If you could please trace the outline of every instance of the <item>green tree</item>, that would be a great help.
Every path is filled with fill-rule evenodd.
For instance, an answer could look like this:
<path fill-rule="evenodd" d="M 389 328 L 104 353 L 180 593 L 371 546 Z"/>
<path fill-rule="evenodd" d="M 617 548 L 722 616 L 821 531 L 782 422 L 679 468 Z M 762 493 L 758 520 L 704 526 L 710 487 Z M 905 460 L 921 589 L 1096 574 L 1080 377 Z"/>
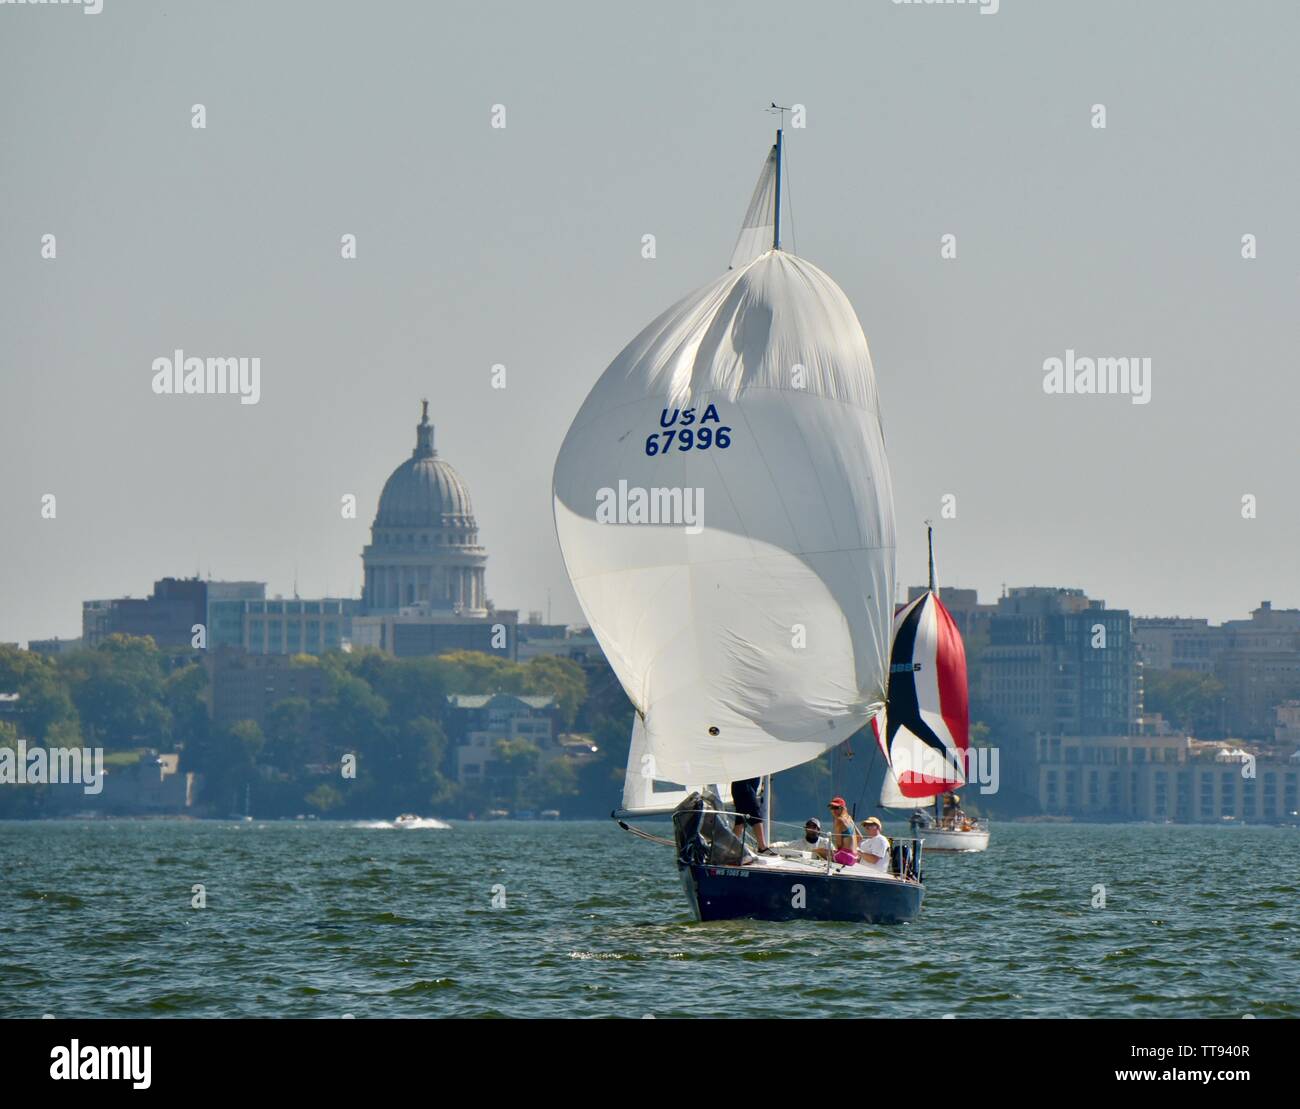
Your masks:
<path fill-rule="evenodd" d="M 530 790 L 536 807 L 540 809 L 554 808 L 563 809 L 579 792 L 579 776 L 573 764 L 569 759 L 561 757 L 547 760 L 535 775 Z"/>
<path fill-rule="evenodd" d="M 343 804 L 343 797 L 335 787 L 322 783 L 307 794 L 304 799 L 307 805 L 323 814 L 338 808 Z"/>
<path fill-rule="evenodd" d="M 208 675 L 205 667 L 195 661 L 176 670 L 163 679 L 163 701 L 170 718 L 170 737 L 174 746 L 201 741 L 208 735 L 210 717 L 207 699 Z"/>
<path fill-rule="evenodd" d="M 209 743 L 202 744 L 192 752 L 187 748 L 186 757 L 187 769 L 200 769 L 204 775 L 203 796 L 220 814 L 231 811 L 242 811 L 245 790 L 257 777 L 257 761 L 266 741 L 259 724 L 252 720 L 240 720 L 213 736 Z"/>
<path fill-rule="evenodd" d="M 36 817 L 40 815 L 48 795 L 48 786 L 44 784 L 29 784 L 20 788 L 10 784 L 0 787 L 0 819 Z M 0 721 L 0 748 L 13 752 L 9 757 L 16 760 L 18 744 L 22 738 L 17 727 L 11 721 Z"/>
<path fill-rule="evenodd" d="M 331 694 L 323 706 L 322 714 L 333 756 L 349 752 L 358 753 L 368 746 L 371 740 L 382 732 L 388 715 L 388 706 L 385 700 L 373 691 L 367 682 L 359 676 L 344 673 L 333 677 Z"/>
<path fill-rule="evenodd" d="M 26 738 L 45 741 L 51 729 L 59 726 L 61 736 L 80 732 L 77 711 L 69 692 L 67 678 L 56 661 L 40 654 L 0 644 L 0 692 L 18 693 L 20 713 L 18 728 Z"/>
<path fill-rule="evenodd" d="M 439 770 L 446 748 L 446 737 L 441 726 L 436 720 L 426 716 L 421 716 L 405 721 L 398 726 L 396 748 L 403 781 L 432 783 L 440 787 Z"/>
<path fill-rule="evenodd" d="M 396 720 L 409 720 L 421 717 L 440 721 L 445 715 L 447 692 L 446 681 L 448 668 L 436 657 L 386 660 L 386 664 L 375 668 L 365 677 L 373 690 L 388 703 L 390 716 Z"/>
<path fill-rule="evenodd" d="M 280 770 L 293 776 L 300 775 L 309 755 L 312 722 L 313 716 L 312 705 L 306 698 L 295 697 L 282 699 L 274 704 L 268 714 L 266 756 L 270 764 Z"/>
<path fill-rule="evenodd" d="M 93 745 L 119 749 L 142 745 L 162 745 L 170 734 L 171 716 L 164 702 L 162 658 L 151 638 L 112 635 L 95 650 L 76 653 L 69 661 L 70 690 L 87 740 Z"/>
<path fill-rule="evenodd" d="M 540 754 L 539 748 L 530 740 L 520 737 L 497 739 L 493 746 L 493 759 L 488 772 L 502 797 L 508 799 L 511 808 L 517 808 L 520 794 L 520 784 L 536 767 Z"/>
<path fill-rule="evenodd" d="M 582 669 L 574 660 L 552 656 L 539 656 L 525 664 L 522 679 L 522 687 L 525 692 L 554 696 L 561 723 L 565 729 L 573 726 L 578 711 L 587 696 L 587 679 Z"/>
<path fill-rule="evenodd" d="M 503 692 L 516 693 L 523 692 L 523 670 L 518 663 L 481 652 L 463 650 L 444 653 L 437 660 L 444 675 L 445 688 L 450 693 L 490 693 Z"/>
<path fill-rule="evenodd" d="M 1215 737 L 1221 733 L 1222 709 L 1225 686 L 1212 675 L 1189 671 L 1148 669 L 1143 671 L 1144 711 L 1160 714 L 1176 728 L 1194 735 Z"/>

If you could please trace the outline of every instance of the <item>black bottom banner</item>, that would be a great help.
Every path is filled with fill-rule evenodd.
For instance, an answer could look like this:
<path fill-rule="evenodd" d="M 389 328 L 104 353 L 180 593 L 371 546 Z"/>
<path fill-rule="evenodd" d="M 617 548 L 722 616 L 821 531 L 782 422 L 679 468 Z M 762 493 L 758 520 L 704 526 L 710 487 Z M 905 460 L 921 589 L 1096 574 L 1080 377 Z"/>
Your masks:
<path fill-rule="evenodd" d="M 5 1021 L 7 1103 L 15 1092 L 74 1092 L 82 1098 L 162 1093 L 390 1096 L 400 1084 L 434 1093 L 484 1084 L 494 1098 L 507 1091 L 587 1099 L 597 1089 L 635 1093 L 638 1082 L 627 1074 L 613 1087 L 583 1085 L 617 1070 L 668 1062 L 704 1076 L 733 1070 L 751 1074 L 762 1064 L 764 1097 L 787 1087 L 791 1093 L 821 1098 L 823 1079 L 810 1087 L 806 1063 L 819 1058 L 866 1069 L 856 1073 L 868 1098 L 916 1094 L 922 1086 L 1012 1077 L 1019 1088 L 1041 1076 L 1072 1096 L 1134 1087 L 1145 1097 L 1153 1089 L 1185 1095 L 1197 1087 L 1222 1097 L 1281 1084 L 1294 1069 L 1295 1024 L 1286 1021 L 1242 1020 L 826 1021 L 640 1019 L 633 1021 L 285 1020 L 46 1020 Z"/>

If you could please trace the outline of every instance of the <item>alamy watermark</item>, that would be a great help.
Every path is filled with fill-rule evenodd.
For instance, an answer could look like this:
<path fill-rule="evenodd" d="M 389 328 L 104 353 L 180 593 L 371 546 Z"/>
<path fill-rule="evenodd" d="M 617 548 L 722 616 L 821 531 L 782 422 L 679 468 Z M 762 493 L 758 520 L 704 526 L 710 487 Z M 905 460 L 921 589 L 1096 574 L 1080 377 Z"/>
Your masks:
<path fill-rule="evenodd" d="M 82 6 L 84 15 L 92 15 L 99 14 L 103 8 L 103 0 L 0 0 L 0 5 L 16 5 L 33 6 L 37 5 L 46 6 L 65 5 Z"/>
<path fill-rule="evenodd" d="M 1074 349 L 1066 349 L 1065 358 L 1049 357 L 1043 363 L 1043 391 L 1048 394 L 1129 394 L 1133 404 L 1148 404 L 1151 398 L 1152 374 L 1152 359 L 1148 357 L 1076 357 Z"/>
<path fill-rule="evenodd" d="M 0 747 L 0 785 L 19 784 L 82 784 L 84 794 L 97 795 L 103 790 L 103 775 L 104 749 L 28 747 L 26 740 L 18 740 L 16 748 Z"/>
<path fill-rule="evenodd" d="M 82 1045 L 79 1040 L 73 1038 L 67 1046 L 60 1045 L 51 1049 L 49 1075 L 52 1080 L 93 1080 L 130 1081 L 134 1089 L 149 1089 L 151 1084 L 151 1046 L 99 1046 L 88 1044 Z"/>
<path fill-rule="evenodd" d="M 703 530 L 704 488 L 658 487 L 647 488 L 629 485 L 626 480 L 620 479 L 617 490 L 605 486 L 597 490 L 596 522 L 604 524 L 668 524 L 684 526 L 686 534 L 697 535 Z"/>
<path fill-rule="evenodd" d="M 186 394 L 209 395 L 239 394 L 241 404 L 257 404 L 260 399 L 260 357 L 186 357 L 181 349 L 176 349 L 172 357 L 158 357 L 153 362 L 152 391 L 160 395 L 177 395 Z"/>
<path fill-rule="evenodd" d="M 893 0 L 894 5 L 939 6 L 956 5 L 980 8 L 980 14 L 996 15 L 1000 8 L 1000 0 Z"/>
<path fill-rule="evenodd" d="M 898 745 L 891 754 L 891 766 L 896 777 L 901 781 L 906 774 L 908 783 L 934 785 L 952 783 L 955 771 L 959 771 L 967 786 L 978 785 L 981 794 L 997 794 L 1000 784 L 1000 750 L 995 747 L 981 747 L 942 753 L 929 746 L 913 747 Z"/>

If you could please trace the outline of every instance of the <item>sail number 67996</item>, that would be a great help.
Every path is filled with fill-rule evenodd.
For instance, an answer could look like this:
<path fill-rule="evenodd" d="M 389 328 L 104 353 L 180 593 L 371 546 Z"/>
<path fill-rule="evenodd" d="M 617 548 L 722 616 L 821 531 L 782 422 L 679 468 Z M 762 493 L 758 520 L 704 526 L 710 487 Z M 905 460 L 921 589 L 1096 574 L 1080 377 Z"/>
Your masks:
<path fill-rule="evenodd" d="M 722 425 L 715 404 L 708 404 L 696 427 L 696 412 L 695 408 L 669 410 L 663 409 L 660 420 L 661 427 L 668 430 L 653 433 L 647 437 L 645 444 L 645 454 L 651 457 L 668 452 L 674 448 L 678 451 L 703 450 L 712 448 L 725 449 L 731 445 L 731 427 Z"/>

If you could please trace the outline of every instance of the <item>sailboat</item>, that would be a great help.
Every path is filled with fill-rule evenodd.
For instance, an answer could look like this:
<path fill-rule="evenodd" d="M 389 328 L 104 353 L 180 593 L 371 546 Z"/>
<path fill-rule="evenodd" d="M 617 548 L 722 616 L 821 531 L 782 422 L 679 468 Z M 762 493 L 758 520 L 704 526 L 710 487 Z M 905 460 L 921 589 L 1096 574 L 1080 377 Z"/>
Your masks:
<path fill-rule="evenodd" d="M 630 342 L 597 380 L 572 422 L 556 459 L 553 484 L 554 521 L 566 568 L 585 616 L 636 712 L 620 819 L 629 830 L 674 847 L 686 898 L 696 918 L 816 919 L 897 922 L 915 919 L 923 898 L 918 844 L 896 844 L 885 870 L 798 853 L 752 853 L 739 838 L 725 787 L 755 777 L 766 783 L 763 823 L 771 829 L 771 774 L 816 759 L 884 714 L 892 614 L 895 546 L 892 493 L 870 353 L 860 323 L 844 292 L 821 269 L 781 248 L 782 128 L 761 169 L 727 272 L 665 310 Z M 630 828 L 625 818 L 659 813 L 673 816 L 672 840 Z"/>
<path fill-rule="evenodd" d="M 990 842 L 987 822 L 940 813 L 940 798 L 966 784 L 969 747 L 968 682 L 964 646 L 956 623 L 940 599 L 935 583 L 932 527 L 927 526 L 929 557 L 929 583 L 927 591 L 900 609 L 895 616 L 886 725 L 875 730 L 887 763 L 880 801 L 883 808 L 912 809 L 912 828 L 923 832 L 926 852 L 983 852 Z M 936 812 L 932 820 L 923 808 L 933 799 Z"/>

